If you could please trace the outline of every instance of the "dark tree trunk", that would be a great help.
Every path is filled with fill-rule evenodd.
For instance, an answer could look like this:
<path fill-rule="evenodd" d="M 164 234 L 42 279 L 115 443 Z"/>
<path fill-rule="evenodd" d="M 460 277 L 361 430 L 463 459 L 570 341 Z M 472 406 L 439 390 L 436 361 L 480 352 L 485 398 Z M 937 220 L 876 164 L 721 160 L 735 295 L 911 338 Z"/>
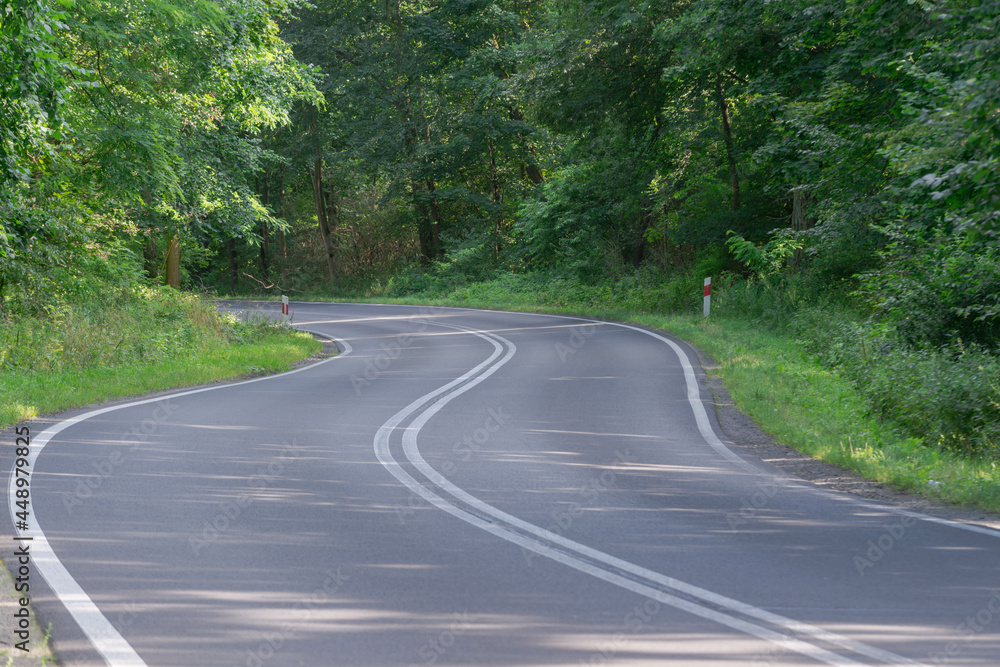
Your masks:
<path fill-rule="evenodd" d="M 799 186 L 793 191 L 792 202 L 791 226 L 794 231 L 799 232 L 805 231 L 811 227 L 811 221 L 807 218 L 808 200 L 808 193 Z M 793 269 L 797 270 L 800 266 L 804 257 L 803 249 L 799 248 L 794 251 L 791 263 Z"/>
<path fill-rule="evenodd" d="M 722 124 L 730 175 L 732 194 L 732 209 L 737 211 L 740 207 L 740 187 L 736 161 L 734 151 L 734 145 L 729 113 L 729 108 L 724 93 L 721 76 L 720 76 L 717 82 L 717 90 L 718 102 L 722 120 Z"/>
<path fill-rule="evenodd" d="M 159 274 L 159 259 L 157 246 L 154 232 L 151 228 L 147 233 L 146 243 L 143 250 L 144 266 L 145 273 L 150 280 L 156 280 Z"/>
<path fill-rule="evenodd" d="M 289 222 L 287 202 L 287 189 L 285 168 L 282 165 L 281 178 L 281 216 L 284 221 Z M 282 258 L 287 258 L 287 245 L 285 232 L 283 228 L 279 233 L 280 251 Z"/>
<path fill-rule="evenodd" d="M 313 186 L 316 210 L 327 262 L 329 279 L 332 284 L 336 278 L 336 269 L 333 242 L 328 217 L 328 213 L 324 188 L 322 166 L 322 158 L 317 157 L 314 164 L 313 179 Z"/>
<path fill-rule="evenodd" d="M 261 227 L 260 266 L 263 280 L 268 282 L 269 270 L 270 240 L 269 226 L 266 220 L 261 220 Z M 270 181 L 269 174 L 265 176 L 263 199 L 265 208 L 270 206 Z"/>
<path fill-rule="evenodd" d="M 172 288 L 179 289 L 180 277 L 180 245 L 178 235 L 174 235 L 169 239 L 166 255 L 166 265 L 165 276 L 166 284 Z"/>
<path fill-rule="evenodd" d="M 495 147 L 490 141 L 489 145 L 490 159 L 489 169 L 494 203 L 496 207 L 494 219 L 494 234 L 495 238 L 494 251 L 494 259 L 495 263 L 499 264 L 500 254 L 502 250 L 501 243 L 501 236 L 503 229 L 503 220 L 502 195 L 497 166 L 496 151 Z"/>
<path fill-rule="evenodd" d="M 648 242 L 644 233 L 638 239 L 634 245 L 632 251 L 631 263 L 634 268 L 639 268 L 642 264 L 645 254 L 646 247 Z"/>
<path fill-rule="evenodd" d="M 261 235 L 262 239 L 260 249 L 260 266 L 263 280 L 268 282 L 269 276 L 270 234 L 268 225 L 266 221 L 261 221 Z"/>
<path fill-rule="evenodd" d="M 521 165 L 522 174 L 534 185 L 538 185 L 544 182 L 544 176 L 541 170 L 536 163 L 532 162 L 523 161 Z M 514 121 L 523 122 L 524 118 L 521 108 L 511 107 L 509 111 L 510 119 Z M 520 135 L 517 137 L 533 158 L 537 156 L 534 146 Z"/>
<path fill-rule="evenodd" d="M 420 183 L 415 181 L 410 184 L 417 217 L 417 228 L 421 257 L 420 261 L 423 266 L 429 266 L 436 258 L 435 231 L 430 208 L 424 194 L 425 187 Z"/>
<path fill-rule="evenodd" d="M 151 227 L 147 229 L 147 238 L 143 253 L 144 257 L 144 267 L 147 277 L 151 280 L 156 280 L 159 274 L 159 268 L 160 264 L 154 229 Z M 143 199 L 146 205 L 147 213 L 150 213 L 152 208 L 152 193 L 147 190 L 143 192 Z"/>
<path fill-rule="evenodd" d="M 440 203 L 436 195 L 436 181 L 430 177 L 427 181 L 428 190 L 431 195 L 430 208 L 431 232 L 432 251 L 433 257 L 437 260 L 443 259 L 444 254 L 440 241 L 440 232 L 442 225 L 442 216 Z"/>

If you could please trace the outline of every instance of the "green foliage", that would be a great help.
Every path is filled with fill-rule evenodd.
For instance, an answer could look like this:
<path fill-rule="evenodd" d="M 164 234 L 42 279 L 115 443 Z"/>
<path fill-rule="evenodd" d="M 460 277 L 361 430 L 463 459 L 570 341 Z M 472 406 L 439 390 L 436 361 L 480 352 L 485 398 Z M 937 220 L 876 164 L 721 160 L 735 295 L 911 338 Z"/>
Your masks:
<path fill-rule="evenodd" d="M 73 7 L 73 0 L 59 0 L 58 9 L 45 0 L 5 0 L 0 6 L 0 186 L 6 187 L 9 181 L 29 181 L 32 172 L 42 171 L 55 156 L 54 145 L 63 139 L 63 107 L 71 85 L 66 73 L 80 70 L 58 53 L 59 34 L 65 29 L 66 10 Z"/>
<path fill-rule="evenodd" d="M 522 240 L 517 251 L 534 263 L 544 266 L 559 266 L 574 273 L 583 279 L 592 280 L 607 275 L 602 266 L 605 254 L 602 241 L 614 238 L 609 225 L 619 201 L 613 194 L 613 190 L 593 188 L 592 166 L 563 169 L 555 178 L 541 187 L 538 195 L 525 201 L 520 213 L 517 231 Z"/>
<path fill-rule="evenodd" d="M 928 240 L 912 234 L 900 233 L 887 250 L 887 266 L 879 272 L 866 277 L 864 287 L 903 341 L 912 348 L 949 346 L 959 341 L 996 351 L 1000 345 L 1000 248 L 992 244 L 977 243 L 963 237 L 937 236 Z"/>
<path fill-rule="evenodd" d="M 967 455 L 997 457 L 1000 441 L 1000 359 L 980 346 L 954 343 L 938 348 L 925 345 L 916 348 L 901 341 L 890 328 L 863 321 L 850 311 L 808 308 L 799 312 L 794 319 L 794 327 L 808 348 L 825 364 L 836 369 L 852 381 L 867 398 L 875 414 L 903 428 L 908 433 L 924 440 L 927 444 Z"/>
<path fill-rule="evenodd" d="M 0 426 L 4 426 L 44 414 L 157 391 L 227 380 L 249 373 L 286 370 L 290 363 L 304 358 L 322 346 L 309 335 L 298 332 L 291 335 L 280 325 L 226 323 L 213 304 L 164 288 L 141 292 L 97 310 L 96 304 L 78 304 L 43 317 L 27 317 L 0 323 Z M 34 345 L 25 340 L 32 336 Z"/>
<path fill-rule="evenodd" d="M 276 21 L 289 10 L 284 3 L 235 0 L 142 0 L 138 2 L 9 0 L 0 9 L 0 205 L 0 310 L 37 310 L 49 303 L 89 299 L 93 280 L 111 280 L 112 293 L 122 281 L 132 287 L 141 280 L 137 257 L 146 252 L 143 269 L 150 277 L 157 273 L 167 238 L 178 238 L 190 251 L 192 239 L 238 239 L 249 245 L 259 240 L 259 228 L 281 230 L 285 226 L 259 200 L 252 180 L 274 156 L 262 148 L 257 134 L 287 121 L 294 101 L 319 102 L 311 70 L 297 62 L 279 34 Z"/>
<path fill-rule="evenodd" d="M 352 199 L 366 180 L 381 185 L 381 204 L 394 208 L 398 220 L 415 233 L 424 266 L 443 260 L 446 252 L 460 253 L 467 259 L 471 248 L 482 247 L 482 260 L 496 266 L 500 248 L 510 242 L 510 229 L 520 196 L 540 177 L 538 135 L 525 119 L 512 82 L 520 63 L 514 49 L 540 2 L 450 2 L 370 4 L 345 0 L 326 0 L 298 10 L 285 29 L 299 58 L 322 67 L 321 90 L 334 102 L 321 109 L 301 107 L 295 117 L 295 129 L 279 148 L 291 167 L 285 181 L 305 190 L 306 181 L 295 174 L 310 176 L 309 186 L 319 220 L 323 208 L 333 227 L 342 225 L 338 203 Z M 323 173 L 318 193 L 314 176 Z"/>
<path fill-rule="evenodd" d="M 291 335 L 294 330 L 289 322 L 275 319 L 263 311 L 242 311 L 239 315 L 226 315 L 222 317 L 222 326 L 229 340 L 237 344 L 245 345 L 262 341 L 276 334 L 282 334 Z"/>
<path fill-rule="evenodd" d="M 295 61 L 288 46 L 278 37 L 275 19 L 286 10 L 282 3 L 213 2 L 209 0 L 153 0 L 135 3 L 82 0 L 69 21 L 68 51 L 93 72 L 86 93 L 75 98 L 68 117 L 77 132 L 83 168 L 78 176 L 100 193 L 100 205 L 121 211 L 144 230 L 161 229 L 172 235 L 200 232 L 227 238 L 254 239 L 257 225 L 276 222 L 261 205 L 252 187 L 252 178 L 270 156 L 252 135 L 288 121 L 289 108 L 296 100 L 318 101 L 309 70 Z M 155 33 L 158 37 L 142 49 L 134 49 L 136 40 Z"/>
<path fill-rule="evenodd" d="M 85 299 L 85 295 L 76 295 L 73 303 L 52 303 L 41 313 L 0 322 L 0 368 L 13 371 L 52 372 L 144 362 L 182 356 L 205 346 L 210 339 L 225 333 L 211 306 L 171 290 L 161 288 L 156 290 L 120 291 L 111 298 Z"/>
<path fill-rule="evenodd" d="M 10 314 L 43 312 L 47 307 L 78 298 L 86 299 L 95 294 L 115 295 L 120 289 L 135 286 L 138 281 L 138 271 L 133 256 L 110 230 L 75 203 L 68 192 L 44 191 L 51 182 L 45 181 L 36 185 L 34 198 L 25 184 L 14 182 L 0 188 L 0 215 L 6 224 L 6 232 L 0 240 L 0 318 Z"/>
<path fill-rule="evenodd" d="M 211 303 L 168 288 L 161 287 L 118 290 L 114 293 L 76 294 L 71 302 L 53 303 L 34 316 L 27 315 L 0 322 L 0 369 L 5 371 L 54 373 L 123 366 L 136 363 L 149 364 L 169 359 L 176 359 L 228 343 L 247 345 L 257 343 L 275 334 L 291 334 L 290 326 L 259 312 L 251 312 L 240 317 L 220 315 Z"/>
<path fill-rule="evenodd" d="M 761 281 L 776 274 L 784 268 L 795 252 L 803 247 L 802 242 L 786 236 L 774 236 L 764 245 L 757 245 L 730 231 L 726 245 L 736 258 L 750 269 Z"/>
<path fill-rule="evenodd" d="M 1000 133 L 997 128 L 996 111 L 1000 104 L 1000 3 L 995 0 L 974 0 L 951 8 L 946 14 L 941 14 L 922 58 L 902 60 L 898 66 L 911 85 L 905 96 L 905 112 L 913 118 L 914 134 L 901 133 L 893 143 L 891 154 L 905 179 L 898 188 L 918 213 L 917 219 L 927 225 L 941 226 L 948 231 L 978 231 L 996 235 L 1000 218 Z"/>

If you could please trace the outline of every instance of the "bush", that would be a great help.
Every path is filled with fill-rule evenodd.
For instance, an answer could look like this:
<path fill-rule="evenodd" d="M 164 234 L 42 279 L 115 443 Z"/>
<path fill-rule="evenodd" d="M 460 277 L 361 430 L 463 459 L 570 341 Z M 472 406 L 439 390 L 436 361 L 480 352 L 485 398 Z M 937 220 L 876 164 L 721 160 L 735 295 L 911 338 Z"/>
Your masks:
<path fill-rule="evenodd" d="M 289 322 L 282 320 L 277 320 L 261 310 L 252 310 L 248 311 L 241 311 L 238 315 L 228 314 L 222 317 L 225 328 L 225 333 L 230 341 L 237 344 L 251 344 L 262 340 L 275 333 L 290 333 L 294 330 Z"/>
<path fill-rule="evenodd" d="M 901 235 L 891 247 L 889 268 L 866 277 L 866 289 L 905 342 L 913 349 L 948 346 L 958 340 L 995 350 L 1000 346 L 1000 249 L 995 245 L 979 245 L 965 237 L 939 237 L 927 242 L 915 237 Z"/>
<path fill-rule="evenodd" d="M 109 304 L 103 299 L 74 303 L 50 304 L 44 312 L 0 321 L 0 369 L 45 372 L 108 366 L 137 362 L 151 362 L 188 353 L 227 336 L 227 327 L 211 304 L 168 288 L 140 288 L 127 292 L 119 292 L 117 303 Z"/>
<path fill-rule="evenodd" d="M 868 400 L 874 413 L 897 424 L 924 442 L 966 455 L 997 456 L 1000 444 L 1000 361 L 995 354 L 977 345 L 965 345 L 958 341 L 937 348 L 927 345 L 917 348 L 900 338 L 891 325 L 861 320 L 849 311 L 814 308 L 804 310 L 795 317 L 794 326 L 804 344 L 824 364 L 836 368 L 853 382 Z"/>
<path fill-rule="evenodd" d="M 964 454 L 996 456 L 1000 443 L 1000 360 L 977 347 L 964 348 L 956 344 L 949 348 L 913 350 L 901 347 L 887 349 L 871 362 L 851 368 L 849 372 L 868 396 L 878 414 L 891 418 L 911 432 L 926 437 L 928 443 Z"/>

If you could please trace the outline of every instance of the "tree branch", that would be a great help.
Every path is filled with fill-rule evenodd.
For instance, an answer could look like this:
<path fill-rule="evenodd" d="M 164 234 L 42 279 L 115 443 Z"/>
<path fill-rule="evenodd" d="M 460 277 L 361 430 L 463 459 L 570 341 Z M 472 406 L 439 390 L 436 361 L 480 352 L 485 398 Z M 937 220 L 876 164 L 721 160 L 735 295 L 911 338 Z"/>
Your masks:
<path fill-rule="evenodd" d="M 240 272 L 245 276 L 260 284 L 265 289 L 277 289 L 283 294 L 293 292 L 297 292 L 301 293 L 304 291 L 290 288 L 283 288 L 275 283 L 267 284 L 255 277 L 245 272 Z"/>

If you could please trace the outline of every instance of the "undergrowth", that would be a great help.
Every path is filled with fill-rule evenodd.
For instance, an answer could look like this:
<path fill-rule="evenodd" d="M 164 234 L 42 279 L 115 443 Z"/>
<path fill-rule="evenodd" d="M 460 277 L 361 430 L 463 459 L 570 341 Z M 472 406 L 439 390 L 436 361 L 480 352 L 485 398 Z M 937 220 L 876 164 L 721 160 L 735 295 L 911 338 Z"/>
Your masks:
<path fill-rule="evenodd" d="M 114 301 L 96 300 L 54 305 L 39 311 L 0 319 L 0 427 L 50 412 L 150 391 L 227 379 L 247 373 L 280 370 L 316 351 L 321 346 L 308 335 L 293 331 L 289 325 L 257 312 L 237 316 L 220 314 L 214 304 L 193 295 L 166 288 L 139 288 L 122 291 Z"/>

